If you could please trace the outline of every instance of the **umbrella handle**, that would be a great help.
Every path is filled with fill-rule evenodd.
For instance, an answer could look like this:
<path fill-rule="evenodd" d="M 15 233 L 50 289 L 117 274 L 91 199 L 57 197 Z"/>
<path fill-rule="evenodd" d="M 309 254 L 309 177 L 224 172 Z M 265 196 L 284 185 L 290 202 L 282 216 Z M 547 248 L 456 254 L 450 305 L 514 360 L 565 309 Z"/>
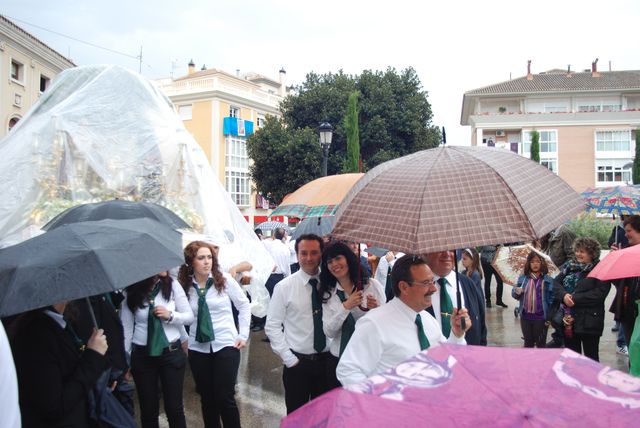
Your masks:
<path fill-rule="evenodd" d="M 89 313 L 91 317 L 93 325 L 95 329 L 98 329 L 98 325 L 93 308 L 90 302 L 89 297 L 85 297 L 85 300 L 88 307 Z"/>
<path fill-rule="evenodd" d="M 457 250 L 454 250 L 454 269 L 456 276 L 456 302 L 458 310 L 462 309 L 461 302 L 461 293 L 458 269 L 458 263 Z M 464 318 L 461 318 L 461 327 L 463 331 L 466 329 L 466 323 Z"/>

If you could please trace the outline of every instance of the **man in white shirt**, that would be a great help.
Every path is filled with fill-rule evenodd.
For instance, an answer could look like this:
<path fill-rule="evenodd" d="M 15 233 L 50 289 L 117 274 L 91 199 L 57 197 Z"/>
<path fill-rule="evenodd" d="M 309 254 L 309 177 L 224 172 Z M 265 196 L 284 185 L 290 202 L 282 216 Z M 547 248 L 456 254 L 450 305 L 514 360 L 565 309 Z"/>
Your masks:
<path fill-rule="evenodd" d="M 287 413 L 290 413 L 328 390 L 327 361 L 328 363 L 330 340 L 325 337 L 322 327 L 322 299 L 318 290 L 318 279 L 323 243 L 322 239 L 316 235 L 301 235 L 296 242 L 296 251 L 301 270 L 277 283 L 269 307 L 265 329 L 266 334 L 270 340 L 272 349 L 284 361 L 283 380 Z"/>
<path fill-rule="evenodd" d="M 388 251 L 385 255 L 381 257 L 377 266 L 375 274 L 375 279 L 382 284 L 385 290 L 386 302 L 390 301 L 393 297 L 393 288 L 391 284 L 391 280 L 390 273 L 396 260 L 403 256 L 405 253 L 398 252 Z"/>
<path fill-rule="evenodd" d="M 435 319 L 425 309 L 431 305 L 431 297 L 436 289 L 433 279 L 433 274 L 422 258 L 417 256 L 405 255 L 396 261 L 391 273 L 393 290 L 396 298 L 358 320 L 355 331 L 344 352 L 337 367 L 337 376 L 343 386 L 364 381 L 370 376 L 386 371 L 423 350 L 443 342 L 458 344 L 466 344 L 460 320 L 465 318 L 466 330 L 471 327 L 467 311 L 455 309 L 451 320 L 452 335 L 447 339 L 442 333 Z"/>

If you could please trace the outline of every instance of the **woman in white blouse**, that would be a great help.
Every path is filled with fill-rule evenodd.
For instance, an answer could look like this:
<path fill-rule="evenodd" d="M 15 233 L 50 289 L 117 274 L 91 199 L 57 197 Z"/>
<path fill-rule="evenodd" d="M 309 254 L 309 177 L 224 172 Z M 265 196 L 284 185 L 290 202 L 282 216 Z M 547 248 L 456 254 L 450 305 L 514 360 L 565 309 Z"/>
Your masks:
<path fill-rule="evenodd" d="M 328 374 L 331 384 L 335 387 L 340 386 L 335 371 L 338 361 L 354 330 L 356 321 L 368 311 L 377 307 L 386 301 L 383 287 L 378 281 L 370 277 L 360 266 L 358 258 L 348 246 L 340 242 L 336 242 L 325 247 L 322 256 L 320 279 L 323 306 L 322 310 L 323 328 L 325 335 L 332 340 L 330 347 L 330 352 L 332 356 Z"/>
<path fill-rule="evenodd" d="M 159 401 L 158 380 L 161 384 L 166 416 L 171 428 L 186 428 L 186 424 L 183 405 L 183 383 L 186 364 L 186 356 L 180 345 L 181 326 L 193 323 L 194 316 L 183 289 L 178 283 L 173 281 L 168 273 L 164 272 L 156 276 L 148 278 L 126 288 L 126 297 L 122 306 L 121 315 L 124 331 L 125 349 L 131 356 L 131 369 L 140 403 L 141 421 L 142 428 L 158 428 Z"/>
<path fill-rule="evenodd" d="M 221 420 L 224 427 L 240 427 L 240 418 L 235 399 L 235 388 L 240 361 L 240 349 L 245 347 L 249 335 L 250 315 L 250 303 L 238 283 L 228 274 L 221 272 L 215 250 L 211 244 L 201 241 L 194 241 L 187 245 L 184 251 L 185 264 L 180 267 L 178 278 L 186 293 L 196 319 L 189 332 L 189 362 L 201 401 L 201 406 L 205 428 L 219 427 Z M 232 303 L 238 311 L 238 329 L 234 320 Z"/>

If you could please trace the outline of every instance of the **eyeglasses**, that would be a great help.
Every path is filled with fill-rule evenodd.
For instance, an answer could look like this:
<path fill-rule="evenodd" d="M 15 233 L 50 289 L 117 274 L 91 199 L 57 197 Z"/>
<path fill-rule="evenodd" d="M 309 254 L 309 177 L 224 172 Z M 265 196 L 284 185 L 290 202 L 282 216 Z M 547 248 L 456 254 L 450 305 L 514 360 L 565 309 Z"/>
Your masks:
<path fill-rule="evenodd" d="M 411 282 L 407 281 L 408 284 L 413 285 L 420 285 L 424 287 L 435 287 L 435 283 L 437 283 L 433 280 L 426 280 L 428 281 L 418 282 L 413 281 Z"/>

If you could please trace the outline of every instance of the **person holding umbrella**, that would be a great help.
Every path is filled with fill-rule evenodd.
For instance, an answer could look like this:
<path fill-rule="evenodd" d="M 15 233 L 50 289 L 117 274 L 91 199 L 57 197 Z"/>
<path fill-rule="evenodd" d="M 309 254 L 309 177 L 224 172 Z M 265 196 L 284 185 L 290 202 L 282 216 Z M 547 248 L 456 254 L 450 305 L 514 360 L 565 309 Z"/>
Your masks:
<path fill-rule="evenodd" d="M 201 401 L 202 413 L 205 427 L 220 427 L 220 419 L 224 427 L 240 427 L 240 418 L 234 395 L 240 360 L 240 349 L 244 348 L 249 336 L 250 312 L 250 303 L 240 286 L 230 274 L 221 272 L 218 262 L 217 252 L 213 245 L 202 241 L 195 241 L 188 244 L 184 251 L 185 263 L 179 268 L 178 279 L 186 294 L 197 321 L 189 330 L 189 362 Z M 236 327 L 232 309 L 233 304 L 238 309 L 239 332 Z"/>
<path fill-rule="evenodd" d="M 555 278 L 553 287 L 554 299 L 564 305 L 565 313 L 563 321 L 565 326 L 564 335 L 565 346 L 594 360 L 599 362 L 599 341 L 604 328 L 604 302 L 610 290 L 610 284 L 587 276 L 599 261 L 600 251 L 600 245 L 596 240 L 586 237 L 579 237 L 574 242 L 574 259 L 563 264 L 561 273 Z"/>
<path fill-rule="evenodd" d="M 102 329 L 95 329 L 85 346 L 78 338 L 63 317 L 67 302 L 61 302 L 39 310 L 24 313 L 14 320 L 10 328 L 10 335 L 18 379 L 22 422 L 23 427 L 75 427 L 82 428 L 92 426 L 89 416 L 88 396 L 91 389 L 107 366 L 106 354 L 108 347 L 107 340 Z"/>
<path fill-rule="evenodd" d="M 386 298 L 381 284 L 373 278 L 368 277 L 365 271 L 360 268 L 358 258 L 348 246 L 340 242 L 335 242 L 327 246 L 323 252 L 320 270 L 320 290 L 322 302 L 323 329 L 327 337 L 332 339 L 329 351 L 331 355 L 329 362 L 333 367 L 328 371 L 333 377 L 331 381 L 333 387 L 341 386 L 335 376 L 335 368 L 355 328 L 355 322 L 369 310 L 376 308 L 385 302 Z"/>
<path fill-rule="evenodd" d="M 137 390 L 140 406 L 142 428 L 158 428 L 159 396 L 158 386 L 161 382 L 165 411 L 171 428 L 186 428 L 186 423 L 183 405 L 183 387 L 186 358 L 180 343 L 181 327 L 192 323 L 194 319 L 193 312 L 182 287 L 165 272 L 135 283 L 126 289 L 126 296 L 122 305 L 121 316 L 123 324 L 126 350 L 131 356 L 131 370 Z"/>
<path fill-rule="evenodd" d="M 453 308 L 450 327 L 452 334 L 447 338 L 442 332 L 436 320 L 425 309 L 432 305 L 432 297 L 436 290 L 433 273 L 423 259 L 414 255 L 405 255 L 396 261 L 391 273 L 393 290 L 396 298 L 358 320 L 354 333 L 337 365 L 337 377 L 344 386 L 365 381 L 370 376 L 390 369 L 420 352 L 443 342 L 458 344 L 466 344 L 464 332 L 473 326 L 466 309 Z M 460 324 L 465 319 L 464 327 Z"/>
<path fill-rule="evenodd" d="M 471 328 L 466 331 L 465 337 L 467 344 L 487 346 L 487 330 L 485 316 L 485 306 L 483 302 L 484 297 L 481 290 L 473 284 L 470 278 L 454 271 L 454 251 L 441 251 L 427 254 L 424 259 L 433 272 L 437 283 L 431 308 L 432 314 L 436 319 L 441 327 L 446 338 L 450 336 L 449 319 L 453 313 L 454 301 L 457 306 L 456 283 L 460 283 L 461 307 L 466 308 L 473 324 Z"/>
<path fill-rule="evenodd" d="M 524 274 L 520 276 L 512 290 L 512 297 L 519 301 L 518 313 L 520 317 L 521 327 L 524 339 L 524 348 L 531 348 L 535 346 L 543 349 L 546 344 L 547 327 L 546 323 L 549 318 L 554 295 L 552 291 L 553 279 L 547 275 L 548 271 L 546 260 L 534 251 L 530 251 L 525 262 Z"/>

